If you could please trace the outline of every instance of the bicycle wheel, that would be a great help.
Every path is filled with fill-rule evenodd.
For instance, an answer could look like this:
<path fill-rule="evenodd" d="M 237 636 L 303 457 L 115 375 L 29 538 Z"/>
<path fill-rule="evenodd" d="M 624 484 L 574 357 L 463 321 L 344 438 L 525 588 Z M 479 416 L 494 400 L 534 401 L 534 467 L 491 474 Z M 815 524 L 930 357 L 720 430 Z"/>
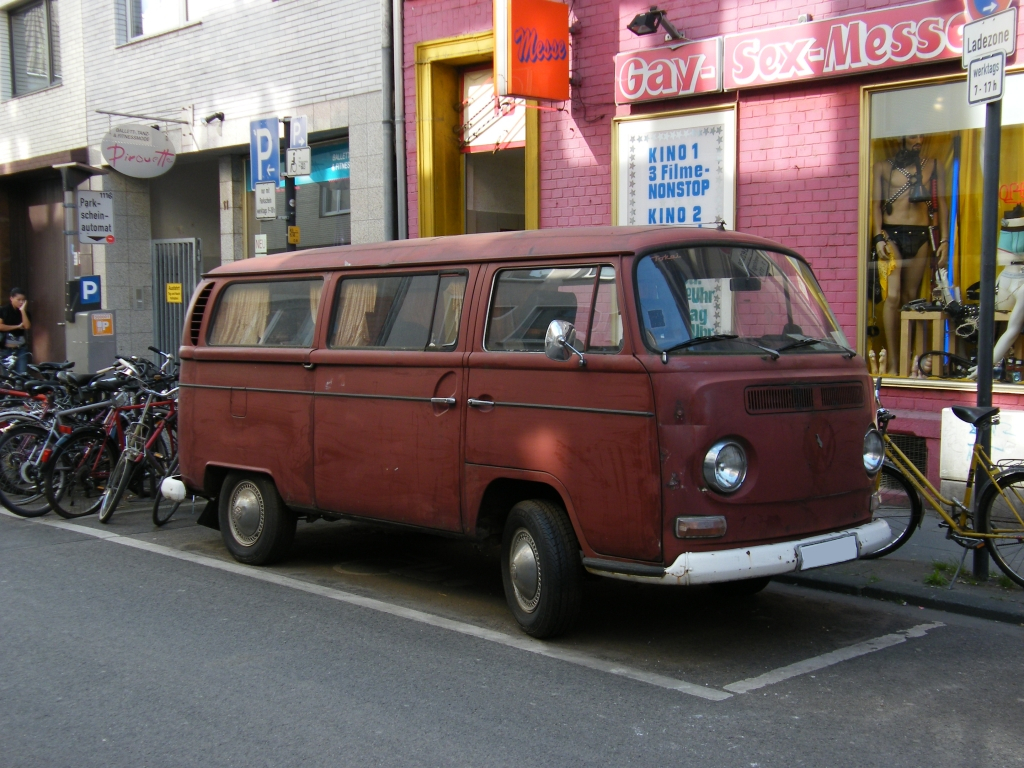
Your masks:
<path fill-rule="evenodd" d="M 1002 538 L 986 540 L 986 546 L 993 559 L 1009 579 L 1024 587 L 1024 470 L 1011 470 L 997 477 L 995 484 L 989 484 L 986 488 L 979 507 L 978 522 L 978 532 L 1000 534 Z"/>
<path fill-rule="evenodd" d="M 875 559 L 889 554 L 895 551 L 908 541 L 922 520 L 922 506 L 920 498 L 916 490 L 907 478 L 892 464 L 886 463 L 882 467 L 878 490 L 872 495 L 873 519 L 884 519 L 889 525 L 892 536 L 887 544 L 875 552 L 862 556 L 862 559 Z"/>
<path fill-rule="evenodd" d="M 44 492 L 52 509 L 62 517 L 70 519 L 94 513 L 98 510 L 112 470 L 117 463 L 117 453 L 113 443 L 101 430 L 86 430 L 72 436 L 65 442 L 59 445 L 44 469 L 42 483 Z"/>
<path fill-rule="evenodd" d="M 40 517 L 51 509 L 39 483 L 39 475 L 45 456 L 48 431 L 36 425 L 20 424 L 9 428 L 0 439 L 0 504 L 12 512 L 23 517 Z"/>
<path fill-rule="evenodd" d="M 173 501 L 164 497 L 160 489 L 163 480 L 169 477 L 175 476 L 178 472 L 178 461 L 176 457 L 170 463 L 157 484 L 156 488 L 154 504 L 152 514 L 153 523 L 157 526 L 161 526 L 168 522 L 180 506 L 182 502 L 178 501 Z"/>
<path fill-rule="evenodd" d="M 181 501 L 173 501 L 163 497 L 159 492 L 154 503 L 152 517 L 153 521 L 156 526 L 161 526 L 167 523 L 181 505 Z"/>
<path fill-rule="evenodd" d="M 126 454 L 122 453 L 119 458 L 101 498 L 98 518 L 101 523 L 108 523 L 112 515 L 124 494 L 138 464 L 129 460 Z"/>

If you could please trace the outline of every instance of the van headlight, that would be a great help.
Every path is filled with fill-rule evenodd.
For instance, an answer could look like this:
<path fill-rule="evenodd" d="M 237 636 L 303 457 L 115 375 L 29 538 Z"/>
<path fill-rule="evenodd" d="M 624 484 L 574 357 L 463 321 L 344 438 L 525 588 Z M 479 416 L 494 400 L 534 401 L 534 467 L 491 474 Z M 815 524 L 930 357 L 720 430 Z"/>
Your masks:
<path fill-rule="evenodd" d="M 872 428 L 867 431 L 864 437 L 863 446 L 863 463 L 865 470 L 869 475 L 874 476 L 880 469 L 883 463 L 885 456 L 885 451 L 883 438 L 877 429 Z"/>
<path fill-rule="evenodd" d="M 737 490 L 742 484 L 745 478 L 747 470 L 747 460 L 744 449 L 736 442 L 729 440 L 723 440 L 714 444 L 705 455 L 703 465 L 703 475 L 705 480 L 710 487 L 722 493 L 731 493 Z"/>

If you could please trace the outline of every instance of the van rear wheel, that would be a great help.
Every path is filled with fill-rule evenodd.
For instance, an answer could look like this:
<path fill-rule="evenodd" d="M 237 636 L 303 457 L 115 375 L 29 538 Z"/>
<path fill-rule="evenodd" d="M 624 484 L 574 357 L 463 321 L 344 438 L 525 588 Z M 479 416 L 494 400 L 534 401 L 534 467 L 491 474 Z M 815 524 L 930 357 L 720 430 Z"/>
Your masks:
<path fill-rule="evenodd" d="M 231 555 L 240 562 L 255 565 L 267 565 L 281 559 L 287 552 L 294 538 L 296 527 L 296 518 L 285 505 L 272 481 L 262 476 L 243 473 L 231 473 L 225 478 L 219 498 L 219 522 L 223 540 Z"/>
<path fill-rule="evenodd" d="M 567 631 L 578 618 L 582 596 L 582 569 L 579 558 L 579 546 L 566 512 L 560 505 L 544 500 L 531 500 L 518 503 L 511 511 L 505 525 L 502 546 L 502 570 L 504 590 L 508 604 L 518 623 L 525 632 L 537 638 L 551 637 Z"/>

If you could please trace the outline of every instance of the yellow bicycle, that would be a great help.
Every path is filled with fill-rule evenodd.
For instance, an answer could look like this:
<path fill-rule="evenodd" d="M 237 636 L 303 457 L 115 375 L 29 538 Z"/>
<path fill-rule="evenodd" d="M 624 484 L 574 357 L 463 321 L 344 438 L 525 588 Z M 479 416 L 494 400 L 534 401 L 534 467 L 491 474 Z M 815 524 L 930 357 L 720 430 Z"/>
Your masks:
<path fill-rule="evenodd" d="M 887 433 L 888 424 L 896 416 L 882 407 L 877 410 L 878 428 L 884 439 L 886 461 L 878 477 L 876 491 L 872 500 L 874 517 L 889 520 L 894 538 L 876 556 L 890 553 L 904 544 L 922 521 L 921 498 L 940 515 L 949 538 L 969 551 L 985 546 L 995 562 L 1011 581 L 1024 587 L 1024 463 L 1005 466 L 994 463 L 981 445 L 980 434 L 986 424 L 997 424 L 999 408 L 954 406 L 952 410 L 956 417 L 975 426 L 976 436 L 963 500 L 943 496 L 895 444 Z M 972 506 L 972 496 L 980 489 L 976 505 Z"/>

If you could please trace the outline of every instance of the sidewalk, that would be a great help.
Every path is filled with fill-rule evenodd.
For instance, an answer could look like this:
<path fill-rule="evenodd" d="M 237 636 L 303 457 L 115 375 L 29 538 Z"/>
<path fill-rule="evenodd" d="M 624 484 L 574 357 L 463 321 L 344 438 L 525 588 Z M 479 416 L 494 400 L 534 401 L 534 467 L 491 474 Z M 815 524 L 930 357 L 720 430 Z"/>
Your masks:
<path fill-rule="evenodd" d="M 860 560 L 834 566 L 776 577 L 775 581 L 807 587 L 892 601 L 1000 621 L 1024 625 L 1024 588 L 1009 581 L 995 563 L 990 561 L 990 579 L 985 585 L 974 581 L 971 571 L 973 553 L 969 553 L 956 583 L 947 588 L 964 550 L 945 537 L 945 530 L 938 527 L 940 518 L 932 512 L 927 512 L 923 524 L 903 547 L 889 556 L 874 560 Z"/>

